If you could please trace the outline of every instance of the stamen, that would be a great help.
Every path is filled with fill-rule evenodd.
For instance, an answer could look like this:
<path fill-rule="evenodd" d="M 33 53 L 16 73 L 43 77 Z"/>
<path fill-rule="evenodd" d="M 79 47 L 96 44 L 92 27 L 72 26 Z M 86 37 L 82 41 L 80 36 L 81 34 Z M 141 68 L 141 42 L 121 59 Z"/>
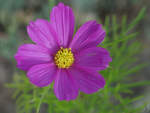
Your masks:
<path fill-rule="evenodd" d="M 73 64 L 74 60 L 74 56 L 71 50 L 71 48 L 65 48 L 61 47 L 60 49 L 56 54 L 54 58 L 55 62 L 55 63 L 58 67 L 59 68 L 68 68 Z"/>

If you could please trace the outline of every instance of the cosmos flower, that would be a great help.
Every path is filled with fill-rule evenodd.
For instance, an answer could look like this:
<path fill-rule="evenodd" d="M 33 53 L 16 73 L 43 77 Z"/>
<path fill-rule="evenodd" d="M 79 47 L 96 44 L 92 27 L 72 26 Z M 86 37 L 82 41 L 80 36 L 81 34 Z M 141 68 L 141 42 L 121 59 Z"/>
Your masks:
<path fill-rule="evenodd" d="M 105 31 L 102 29 L 102 25 L 98 24 L 97 22 L 93 20 L 89 21 L 84 24 L 79 28 L 73 37 L 75 20 L 73 12 L 70 7 L 66 6 L 62 3 L 60 3 L 53 8 L 50 14 L 50 21 L 42 19 L 37 19 L 35 22 L 31 21 L 27 27 L 27 31 L 29 36 L 34 43 L 35 44 L 25 44 L 20 46 L 15 56 L 17 63 L 17 67 L 22 70 L 27 71 L 27 76 L 31 83 L 39 87 L 49 86 L 54 80 L 54 92 L 56 96 L 59 100 L 71 100 L 75 99 L 78 95 L 79 91 L 89 94 L 96 92 L 101 88 L 104 88 L 105 82 L 104 78 L 99 73 L 100 70 L 106 69 L 111 61 L 111 58 L 108 51 L 101 47 L 97 47 L 104 39 L 105 35 Z"/>

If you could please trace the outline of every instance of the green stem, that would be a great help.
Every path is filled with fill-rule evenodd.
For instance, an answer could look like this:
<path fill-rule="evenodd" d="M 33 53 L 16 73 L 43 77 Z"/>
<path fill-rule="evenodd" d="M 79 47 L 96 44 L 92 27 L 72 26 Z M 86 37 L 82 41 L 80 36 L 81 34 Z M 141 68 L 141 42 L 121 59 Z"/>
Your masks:
<path fill-rule="evenodd" d="M 36 113 L 39 113 L 40 112 L 40 108 L 42 101 L 44 98 L 47 92 L 49 91 L 50 87 L 49 85 L 49 87 L 45 89 L 45 90 L 41 96 L 41 97 L 40 101 L 36 110 Z"/>

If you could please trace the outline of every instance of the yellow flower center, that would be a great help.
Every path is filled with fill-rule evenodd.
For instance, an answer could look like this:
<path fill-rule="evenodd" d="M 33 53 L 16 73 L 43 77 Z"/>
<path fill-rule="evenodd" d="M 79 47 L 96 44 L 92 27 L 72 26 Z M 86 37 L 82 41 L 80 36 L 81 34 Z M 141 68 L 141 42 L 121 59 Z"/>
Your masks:
<path fill-rule="evenodd" d="M 73 64 L 74 60 L 74 56 L 71 50 L 71 48 L 65 48 L 61 47 L 61 48 L 56 54 L 54 58 L 55 62 L 55 63 L 58 67 L 59 68 L 68 68 Z"/>

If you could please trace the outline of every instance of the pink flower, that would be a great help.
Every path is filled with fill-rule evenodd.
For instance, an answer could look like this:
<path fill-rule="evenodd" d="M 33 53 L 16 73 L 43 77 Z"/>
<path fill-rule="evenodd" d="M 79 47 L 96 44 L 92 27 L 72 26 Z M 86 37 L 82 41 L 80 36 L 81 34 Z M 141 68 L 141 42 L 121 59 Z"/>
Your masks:
<path fill-rule="evenodd" d="M 54 90 L 56 97 L 60 100 L 70 100 L 75 99 L 78 95 L 79 91 L 89 94 L 96 92 L 101 88 L 104 88 L 105 82 L 104 78 L 97 71 L 106 69 L 111 61 L 111 58 L 108 51 L 101 47 L 97 47 L 103 40 L 105 36 L 105 32 L 102 28 L 102 26 L 95 21 L 89 21 L 84 24 L 78 29 L 77 33 L 73 37 L 74 29 L 74 24 L 75 24 L 73 11 L 70 7 L 66 6 L 62 3 L 60 3 L 52 9 L 50 16 L 50 21 L 45 20 L 41 19 L 38 19 L 34 22 L 31 21 L 27 28 L 28 35 L 35 44 L 25 44 L 19 47 L 18 51 L 15 56 L 17 63 L 17 67 L 27 72 L 27 76 L 32 84 L 37 85 L 35 86 L 42 87 L 47 86 L 54 81 Z"/>

